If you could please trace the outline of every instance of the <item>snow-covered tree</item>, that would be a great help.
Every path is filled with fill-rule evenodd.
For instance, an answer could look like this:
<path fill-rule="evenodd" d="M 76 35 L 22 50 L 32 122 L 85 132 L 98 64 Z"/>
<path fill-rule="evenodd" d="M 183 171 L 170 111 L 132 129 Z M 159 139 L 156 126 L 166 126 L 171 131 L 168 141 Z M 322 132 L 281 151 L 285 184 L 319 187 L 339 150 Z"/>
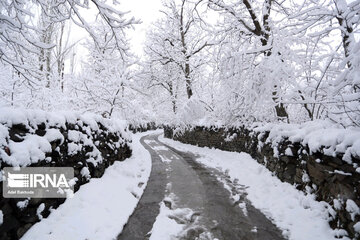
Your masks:
<path fill-rule="evenodd" d="M 79 98 L 84 104 L 84 108 L 92 111 L 93 112 L 100 112 L 107 116 L 111 116 L 116 108 L 121 109 L 126 107 L 125 89 L 129 86 L 132 75 L 130 67 L 134 62 L 129 53 L 124 49 L 126 48 L 119 49 L 116 43 L 115 39 L 113 39 L 106 25 L 97 22 L 96 30 L 92 31 L 98 36 L 102 36 L 102 41 L 94 42 L 93 40 L 89 40 L 86 44 L 86 46 L 89 51 L 89 57 L 84 63 L 84 68 L 81 76 L 81 85 L 76 89 L 85 93 L 84 98 Z M 122 38 L 124 43 L 125 35 Z"/>
<path fill-rule="evenodd" d="M 359 125 L 359 102 L 360 98 L 359 93 L 359 82 L 352 73 L 357 72 L 356 60 L 357 52 L 356 47 L 358 43 L 354 35 L 359 32 L 359 19 L 360 1 L 354 1 L 348 2 L 344 0 L 335 0 L 333 1 L 305 1 L 300 5 L 295 5 L 296 11 L 289 17 L 297 20 L 301 27 L 296 27 L 296 33 L 307 34 L 310 44 L 308 44 L 307 68 L 304 72 L 307 78 L 308 86 L 302 90 L 300 96 L 306 103 L 304 104 L 311 119 L 313 119 L 321 117 L 321 111 L 326 116 L 337 122 L 341 122 L 346 125 Z"/>
<path fill-rule="evenodd" d="M 286 71 L 289 70 L 289 63 L 286 61 L 284 52 L 289 46 L 288 42 L 283 41 L 284 33 L 280 31 L 275 20 L 271 15 L 277 15 L 281 5 L 273 0 L 256 1 L 236 1 L 208 0 L 208 7 L 222 15 L 218 33 L 222 42 L 218 57 L 221 62 L 221 74 L 224 79 L 224 91 L 230 91 L 228 104 L 232 105 L 237 113 L 232 117 L 239 118 L 271 119 L 274 116 L 280 119 L 288 119 L 288 115 L 284 102 L 283 95 L 287 90 L 289 79 Z M 256 116 L 258 111 L 263 116 Z M 276 110 L 273 114 L 271 109 Z"/>
<path fill-rule="evenodd" d="M 26 95 L 24 104 L 27 106 L 51 108 L 52 103 L 44 104 L 48 107 L 44 106 L 43 102 L 53 102 L 52 99 L 57 91 L 59 91 L 60 96 L 64 90 L 65 60 L 74 44 L 68 41 L 72 32 L 66 30 L 71 23 L 85 29 L 89 36 L 93 41 L 97 48 L 102 44 L 103 36 L 99 36 L 97 32 L 89 22 L 86 14 L 89 12 L 106 26 L 108 33 L 108 39 L 111 39 L 122 56 L 128 48 L 127 44 L 123 37 L 125 29 L 139 22 L 130 17 L 127 17 L 126 12 L 119 11 L 117 2 L 108 3 L 102 0 L 80 1 L 74 1 L 70 0 L 62 1 L 57 0 L 41 1 L 8 0 L 0 2 L 0 61 L 5 66 L 11 66 L 14 73 L 11 82 L 7 84 L 6 79 L 1 79 L 6 84 L 16 87 L 12 95 L 19 91 Z M 3 94 L 5 98 L 9 98 L 9 94 L 5 92 Z M 65 95 L 59 99 L 66 99 Z M 29 89 L 19 89 L 25 87 Z"/>
<path fill-rule="evenodd" d="M 171 0 L 165 2 L 164 3 L 164 10 L 160 12 L 166 15 L 159 19 L 158 21 L 149 32 L 145 50 L 150 59 L 151 62 L 157 62 L 162 65 L 172 64 L 172 66 L 167 69 L 173 69 L 175 64 L 180 71 L 186 87 L 187 98 L 191 98 L 193 95 L 193 84 L 195 80 L 194 77 L 196 71 L 200 71 L 201 67 L 206 63 L 205 57 L 201 54 L 212 44 L 208 35 L 199 27 L 201 20 L 196 14 L 197 3 L 194 3 L 188 0 L 177 1 Z"/>
<path fill-rule="evenodd" d="M 354 37 L 354 33 L 358 32 L 359 18 L 359 1 L 354 1 L 349 4 L 345 1 L 285 1 L 281 2 L 269 0 L 260 1 L 208 0 L 208 7 L 220 14 L 220 21 L 218 25 L 218 35 L 221 41 L 216 56 L 220 73 L 220 90 L 216 106 L 218 116 L 226 116 L 227 121 L 232 122 L 255 121 L 272 121 L 285 118 L 289 121 L 296 122 L 330 117 L 335 120 L 335 115 L 340 115 L 351 120 L 350 112 L 357 115 L 359 110 L 354 107 L 358 101 L 357 91 L 356 81 L 346 75 L 355 71 L 356 67 L 352 67 L 350 59 L 356 59 L 352 49 L 357 43 Z M 357 121 L 350 120 L 350 125 Z M 345 97 L 348 93 L 352 97 Z"/>
<path fill-rule="evenodd" d="M 172 63 L 162 64 L 156 61 L 152 62 L 150 61 L 143 65 L 145 65 L 143 69 L 143 77 L 147 79 L 147 85 L 148 89 L 152 92 L 156 91 L 160 94 L 156 96 L 165 96 L 159 101 L 166 102 L 171 102 L 172 108 L 173 113 L 176 113 L 178 108 L 179 102 L 178 104 L 179 96 L 183 87 L 183 82 L 182 73 L 180 69 L 176 64 Z M 158 92 L 157 88 L 161 88 Z M 164 90 L 165 94 L 161 91 Z"/>

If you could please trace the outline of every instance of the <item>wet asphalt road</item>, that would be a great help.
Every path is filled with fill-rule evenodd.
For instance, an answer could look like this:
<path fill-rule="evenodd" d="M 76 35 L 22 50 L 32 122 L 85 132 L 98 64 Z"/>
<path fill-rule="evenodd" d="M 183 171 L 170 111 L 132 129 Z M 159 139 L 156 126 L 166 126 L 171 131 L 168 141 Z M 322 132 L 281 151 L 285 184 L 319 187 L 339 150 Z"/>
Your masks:
<path fill-rule="evenodd" d="M 183 222 L 185 230 L 177 239 L 186 240 L 202 239 L 207 240 L 217 239 L 222 240 L 277 240 L 284 239 L 278 229 L 258 210 L 254 208 L 246 198 L 246 187 L 231 182 L 227 176 L 217 170 L 208 168 L 196 161 L 196 156 L 191 153 L 181 152 L 171 147 L 164 144 L 158 140 L 158 135 L 147 135 L 141 139 L 142 145 L 150 152 L 152 159 L 152 169 L 149 181 L 136 209 L 121 233 L 118 237 L 118 240 L 140 240 L 149 239 L 151 230 L 160 209 L 160 202 L 167 196 L 172 195 L 176 196 L 175 208 L 188 208 L 193 210 L 196 221 L 191 218 L 187 224 Z M 230 196 L 239 196 L 233 200 Z M 227 189 L 223 188 L 226 183 Z M 158 240 L 168 240 L 166 239 L 155 239 Z"/>

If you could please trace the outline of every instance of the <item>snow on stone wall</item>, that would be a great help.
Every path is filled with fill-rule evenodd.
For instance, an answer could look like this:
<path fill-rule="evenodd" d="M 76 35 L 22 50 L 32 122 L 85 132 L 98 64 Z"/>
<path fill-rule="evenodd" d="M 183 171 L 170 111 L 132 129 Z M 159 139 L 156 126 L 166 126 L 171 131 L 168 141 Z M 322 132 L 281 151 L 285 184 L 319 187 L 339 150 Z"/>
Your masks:
<path fill-rule="evenodd" d="M 29 110 L 6 108 L 0 108 L 0 169 L 10 166 L 21 167 L 29 166 L 44 167 L 73 167 L 77 179 L 74 189 L 76 191 L 93 177 L 97 178 L 102 176 L 106 168 L 116 161 L 121 161 L 130 156 L 131 152 L 129 144 L 131 136 L 127 129 L 127 124 L 123 121 L 106 119 L 98 115 L 69 112 L 53 113 L 35 110 Z M 2 187 L 0 193 L 0 210 L 3 220 L 0 224 L 0 239 L 18 239 L 35 223 L 40 220 L 38 216 L 47 217 L 50 213 L 50 209 L 58 207 L 66 199 L 16 199 L 2 198 Z M 41 215 L 37 213 L 42 205 Z"/>
<path fill-rule="evenodd" d="M 339 125 L 336 125 L 328 121 L 319 120 L 317 121 L 313 121 L 300 124 L 275 124 L 271 123 L 260 126 L 253 126 L 253 131 L 255 132 L 264 133 L 268 131 L 269 135 L 266 140 L 267 143 L 271 143 L 275 148 L 277 144 L 285 139 L 293 143 L 300 143 L 305 146 L 308 146 L 310 155 L 319 151 L 328 156 L 341 156 L 341 159 L 357 168 L 357 163 L 352 162 L 352 158 L 360 159 L 360 128 L 354 127 L 345 129 Z M 360 171 L 359 167 L 358 171 Z"/>
<path fill-rule="evenodd" d="M 164 127 L 165 137 L 202 147 L 213 147 L 224 150 L 250 153 L 252 157 L 265 166 L 281 180 L 293 184 L 300 190 L 305 192 L 314 193 L 319 201 L 327 201 L 333 208 L 330 224 L 333 229 L 346 229 L 348 235 L 352 237 L 360 237 L 360 232 L 358 227 L 360 223 L 360 176 L 360 129 L 345 129 L 327 122 L 320 121 L 301 124 L 271 124 L 249 128 L 239 127 L 235 128 L 205 127 L 195 126 L 182 128 Z"/>

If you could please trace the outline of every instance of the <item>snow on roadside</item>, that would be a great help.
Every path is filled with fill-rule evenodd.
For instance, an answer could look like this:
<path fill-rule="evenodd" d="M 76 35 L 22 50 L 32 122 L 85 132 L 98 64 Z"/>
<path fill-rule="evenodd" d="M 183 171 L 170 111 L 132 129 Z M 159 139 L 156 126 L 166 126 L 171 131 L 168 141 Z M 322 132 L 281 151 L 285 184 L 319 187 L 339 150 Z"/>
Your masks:
<path fill-rule="evenodd" d="M 149 240 L 167 240 L 186 239 L 209 240 L 207 239 L 215 240 L 219 240 L 212 235 L 200 222 L 201 218 L 196 212 L 189 208 L 179 208 L 177 205 L 177 196 L 171 192 L 171 183 L 168 183 L 167 188 L 168 194 L 160 204 L 160 211 L 156 219 L 150 232 L 151 236 L 150 236 Z M 190 234 L 200 230 L 200 233 L 198 237 L 193 236 Z"/>
<path fill-rule="evenodd" d="M 268 123 L 264 125 L 256 126 L 256 124 L 252 127 L 253 131 L 262 133 L 268 131 L 269 135 L 266 140 L 266 142 L 272 142 L 273 147 L 286 138 L 291 142 L 300 142 L 303 146 L 308 145 L 309 147 L 310 153 L 318 151 L 323 147 L 325 147 L 324 152 L 325 155 L 334 156 L 338 153 L 342 153 L 344 161 L 352 165 L 352 157 L 360 157 L 360 127 L 353 127 L 345 129 L 341 126 L 325 120 L 317 120 L 315 121 L 311 121 L 300 124 L 275 123 Z"/>
<path fill-rule="evenodd" d="M 180 234 L 183 229 L 183 225 L 176 222 L 175 219 L 169 217 L 174 212 L 167 207 L 166 207 L 164 202 L 160 202 L 160 212 L 158 216 L 157 217 L 152 229 L 150 238 L 149 240 L 171 239 L 176 239 L 176 237 Z"/>
<path fill-rule="evenodd" d="M 114 239 L 122 230 L 136 206 L 146 186 L 151 170 L 151 157 L 148 151 L 143 147 L 139 141 L 142 136 L 149 134 L 149 132 L 133 134 L 133 140 L 132 144 L 133 153 L 132 157 L 122 162 L 116 162 L 105 170 L 103 177 L 91 179 L 89 183 L 83 185 L 73 198 L 67 200 L 50 214 L 47 218 L 34 225 L 22 238 L 22 240 L 29 240 L 33 239 L 42 240 L 81 240 L 90 239 L 103 240 Z"/>
<path fill-rule="evenodd" d="M 327 203 L 316 201 L 314 195 L 308 194 L 306 195 L 290 184 L 282 182 L 267 169 L 256 161 L 248 154 L 223 151 L 215 149 L 202 148 L 174 141 L 161 136 L 159 140 L 181 151 L 190 151 L 201 156 L 196 160 L 210 167 L 215 168 L 228 173 L 233 182 L 238 178 L 238 183 L 247 186 L 247 197 L 256 208 L 260 210 L 277 226 L 283 231 L 283 235 L 290 239 L 297 240 L 306 240 L 310 239 L 325 240 L 335 239 L 336 231 L 332 230 L 328 223 L 330 207 Z"/>

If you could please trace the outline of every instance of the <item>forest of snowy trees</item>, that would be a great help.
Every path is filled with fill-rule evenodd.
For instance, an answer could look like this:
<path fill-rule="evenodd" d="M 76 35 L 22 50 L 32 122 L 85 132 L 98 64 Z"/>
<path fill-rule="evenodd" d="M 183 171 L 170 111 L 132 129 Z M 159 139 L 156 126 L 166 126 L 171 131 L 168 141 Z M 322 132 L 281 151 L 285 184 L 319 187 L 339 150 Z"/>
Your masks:
<path fill-rule="evenodd" d="M 104 116 L 123 118 L 133 122 L 150 121 L 195 124 L 199 123 L 233 125 L 257 122 L 280 122 L 298 123 L 319 119 L 326 119 L 344 126 L 360 126 L 360 0 L 164 0 L 162 10 L 153 14 L 158 18 L 147 31 L 143 56 L 136 56 L 130 47 L 128 33 L 141 24 L 141 19 L 133 18 L 131 12 L 122 11 L 121 1 L 87 0 L 5 0 L 0 2 L 0 105 L 56 111 L 63 110 L 87 111 L 100 113 Z M 82 39 L 76 38 L 80 31 L 86 33 Z"/>

